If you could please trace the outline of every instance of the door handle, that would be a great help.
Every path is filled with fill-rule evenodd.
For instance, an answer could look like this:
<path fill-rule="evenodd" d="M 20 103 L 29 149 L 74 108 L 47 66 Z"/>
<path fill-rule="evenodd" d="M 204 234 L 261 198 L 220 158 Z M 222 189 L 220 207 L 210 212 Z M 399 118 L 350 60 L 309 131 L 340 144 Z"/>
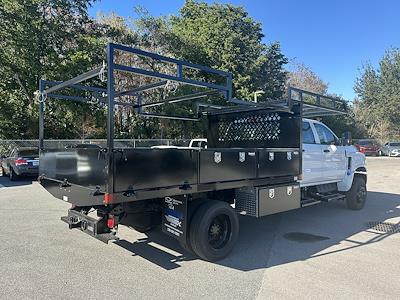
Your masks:
<path fill-rule="evenodd" d="M 325 149 L 324 148 L 323 152 L 327 153 L 331 151 L 329 149 Z"/>

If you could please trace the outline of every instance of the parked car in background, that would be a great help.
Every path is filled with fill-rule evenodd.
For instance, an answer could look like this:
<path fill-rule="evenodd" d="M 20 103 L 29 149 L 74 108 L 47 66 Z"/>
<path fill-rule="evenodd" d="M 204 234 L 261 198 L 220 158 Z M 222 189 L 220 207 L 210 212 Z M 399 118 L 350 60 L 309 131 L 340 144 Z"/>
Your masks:
<path fill-rule="evenodd" d="M 393 142 L 388 142 L 384 144 L 384 146 L 380 149 L 382 155 L 391 156 L 395 157 L 400 156 L 400 142 L 396 142 L 392 141 Z"/>
<path fill-rule="evenodd" d="M 203 138 L 198 138 L 196 139 L 192 139 L 189 144 L 188 147 L 183 146 L 167 145 L 159 145 L 153 146 L 150 148 L 155 149 L 183 149 L 188 148 L 207 149 L 207 139 Z"/>
<path fill-rule="evenodd" d="M 14 148 L 8 156 L 3 156 L 1 160 L 1 169 L 3 176 L 9 176 L 11 181 L 15 180 L 20 176 L 38 176 L 39 162 L 39 152 L 38 148 L 24 147 L 26 148 Z"/>
<path fill-rule="evenodd" d="M 359 140 L 355 145 L 355 146 L 359 152 L 360 152 L 367 156 L 368 155 L 378 156 L 380 153 L 380 148 L 377 142 L 373 140 L 369 139 L 361 139 L 363 140 Z"/>
<path fill-rule="evenodd" d="M 189 144 L 189 147 L 194 148 L 199 148 L 206 149 L 207 147 L 207 139 L 201 138 L 197 138 L 199 139 L 192 139 Z"/>

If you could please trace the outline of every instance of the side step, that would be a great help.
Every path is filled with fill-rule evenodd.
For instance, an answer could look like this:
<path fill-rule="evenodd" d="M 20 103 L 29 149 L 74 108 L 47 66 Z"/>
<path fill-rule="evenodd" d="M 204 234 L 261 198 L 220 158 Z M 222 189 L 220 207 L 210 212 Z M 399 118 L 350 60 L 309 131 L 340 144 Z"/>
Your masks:
<path fill-rule="evenodd" d="M 312 194 L 313 198 L 317 199 L 323 202 L 328 202 L 338 200 L 343 200 L 347 197 L 343 194 L 339 193 L 328 193 L 324 194 L 320 193 L 314 193 L 316 194 Z"/>
<path fill-rule="evenodd" d="M 321 201 L 319 200 L 317 200 L 313 198 L 303 198 L 305 199 L 301 199 L 301 207 L 305 207 L 321 203 Z"/>
<path fill-rule="evenodd" d="M 61 217 L 61 220 L 65 222 L 69 225 L 69 229 L 77 228 L 86 233 L 105 243 L 111 240 L 118 240 L 118 237 L 115 236 L 115 232 L 111 231 L 107 226 L 106 222 L 103 218 L 95 219 L 77 211 L 73 210 L 69 210 L 67 216 Z"/>
<path fill-rule="evenodd" d="M 310 195 L 313 197 L 311 198 L 303 198 L 301 201 L 301 207 L 305 207 L 309 206 L 323 202 L 328 202 L 338 200 L 344 200 L 346 196 L 340 193 L 330 193 L 326 194 L 318 193 L 314 193 Z"/>

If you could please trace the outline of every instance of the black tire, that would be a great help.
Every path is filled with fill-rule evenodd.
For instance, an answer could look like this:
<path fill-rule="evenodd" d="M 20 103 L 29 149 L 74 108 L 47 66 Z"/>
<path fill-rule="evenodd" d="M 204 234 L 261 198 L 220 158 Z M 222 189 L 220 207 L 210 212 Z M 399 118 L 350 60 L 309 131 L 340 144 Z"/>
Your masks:
<path fill-rule="evenodd" d="M 189 238 L 188 241 L 185 243 L 181 241 L 179 241 L 179 244 L 182 249 L 191 254 L 195 254 L 194 253 L 193 249 L 190 243 L 190 242 Z"/>
<path fill-rule="evenodd" d="M 353 183 L 351 188 L 346 194 L 346 204 L 348 209 L 355 210 L 361 210 L 365 205 L 366 200 L 367 196 L 367 191 L 365 179 L 360 176 L 355 176 L 353 180 Z"/>
<path fill-rule="evenodd" d="M 18 175 L 17 175 L 14 170 L 10 165 L 10 174 L 9 172 L 10 181 L 16 181 L 18 179 Z"/>
<path fill-rule="evenodd" d="M 190 241 L 190 227 L 193 217 L 194 213 L 198 210 L 200 206 L 201 206 L 208 202 L 206 202 L 202 199 L 198 199 L 190 202 L 188 202 L 187 215 L 188 224 L 187 225 L 186 240 L 185 242 L 181 241 L 179 241 L 179 245 L 187 252 L 191 254 L 195 254 Z"/>
<path fill-rule="evenodd" d="M 209 261 L 216 261 L 224 258 L 231 252 L 237 240 L 239 232 L 239 221 L 236 213 L 227 203 L 219 201 L 210 200 L 198 208 L 198 209 L 194 214 L 190 227 L 190 235 L 189 233 L 190 242 L 193 252 L 203 259 Z"/>

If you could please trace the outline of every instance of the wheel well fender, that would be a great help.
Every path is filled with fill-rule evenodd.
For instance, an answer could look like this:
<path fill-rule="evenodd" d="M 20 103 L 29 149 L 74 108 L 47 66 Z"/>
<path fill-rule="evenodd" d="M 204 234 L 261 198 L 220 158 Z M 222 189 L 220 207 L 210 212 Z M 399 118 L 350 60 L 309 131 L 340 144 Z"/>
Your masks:
<path fill-rule="evenodd" d="M 360 167 L 356 169 L 354 173 L 355 173 L 354 176 L 358 176 L 363 178 L 366 184 L 367 182 L 367 171 L 365 167 Z"/>

